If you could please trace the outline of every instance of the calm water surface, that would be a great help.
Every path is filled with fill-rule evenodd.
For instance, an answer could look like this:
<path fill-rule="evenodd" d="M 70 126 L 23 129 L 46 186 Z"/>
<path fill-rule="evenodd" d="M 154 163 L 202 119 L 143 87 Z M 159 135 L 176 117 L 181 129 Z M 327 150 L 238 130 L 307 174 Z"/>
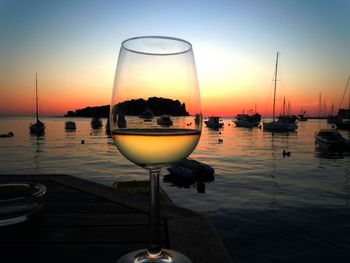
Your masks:
<path fill-rule="evenodd" d="M 350 262 L 350 155 L 332 156 L 322 154 L 315 151 L 314 134 L 318 129 L 327 127 L 325 120 L 313 120 L 299 123 L 299 131 L 288 134 L 275 134 L 267 133 L 257 128 L 252 129 L 236 128 L 230 119 L 224 119 L 225 125 L 221 132 L 203 128 L 201 140 L 191 157 L 215 168 L 215 180 L 211 182 L 193 182 L 183 186 L 178 186 L 168 182 L 162 182 L 162 186 L 176 204 L 208 215 L 211 219 L 236 262 Z M 64 129 L 65 118 L 41 118 L 46 126 L 46 134 L 40 138 L 30 136 L 28 125 L 34 119 L 23 117 L 0 117 L 0 133 L 15 132 L 14 138 L 0 138 L 0 174 L 33 173 L 65 173 L 109 185 L 116 181 L 141 180 L 148 179 L 146 171 L 130 163 L 117 151 L 110 138 L 104 133 L 104 128 L 97 131 L 90 130 L 90 119 L 76 118 L 77 131 L 68 133 Z M 290 157 L 282 157 L 283 149 L 292 153 Z M 346 132 L 342 132 L 348 139 L 350 134 Z"/>

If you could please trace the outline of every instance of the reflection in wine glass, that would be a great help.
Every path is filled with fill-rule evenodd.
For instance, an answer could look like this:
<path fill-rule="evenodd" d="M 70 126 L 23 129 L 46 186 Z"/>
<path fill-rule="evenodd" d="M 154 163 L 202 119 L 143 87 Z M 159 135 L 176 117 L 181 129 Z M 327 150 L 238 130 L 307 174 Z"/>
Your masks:
<path fill-rule="evenodd" d="M 193 53 L 191 44 L 184 40 L 169 37 L 148 36 L 132 38 L 124 41 L 120 50 L 116 72 L 112 98 L 110 117 L 110 129 L 115 144 L 120 152 L 130 161 L 150 171 L 150 230 L 149 245 L 147 249 L 132 252 L 121 258 L 118 262 L 191 262 L 186 256 L 176 251 L 160 248 L 159 243 L 160 232 L 159 227 L 159 173 L 161 169 L 185 158 L 195 149 L 201 135 L 202 121 L 199 90 Z"/>

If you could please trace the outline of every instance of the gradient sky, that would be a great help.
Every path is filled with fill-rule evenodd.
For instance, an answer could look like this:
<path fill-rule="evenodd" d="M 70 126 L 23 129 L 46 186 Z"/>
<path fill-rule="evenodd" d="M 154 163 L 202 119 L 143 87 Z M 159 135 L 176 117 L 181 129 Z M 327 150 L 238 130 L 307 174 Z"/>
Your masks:
<path fill-rule="evenodd" d="M 34 115 L 35 73 L 38 72 L 40 107 L 41 115 L 62 115 L 68 111 L 84 107 L 110 104 L 116 64 L 121 41 L 131 37 L 143 35 L 162 35 L 182 38 L 192 42 L 196 61 L 202 100 L 202 110 L 204 115 L 232 116 L 244 110 L 254 109 L 256 103 L 258 112 L 269 116 L 272 108 L 274 64 L 277 50 L 280 54 L 277 110 L 280 111 L 283 95 L 290 102 L 292 111 L 297 114 L 304 108 L 309 115 L 318 114 L 320 93 L 327 112 L 332 102 L 338 109 L 350 70 L 350 0 L 315 0 L 199 1 L 130 1 L 68 1 L 0 0 L 0 115 Z"/>

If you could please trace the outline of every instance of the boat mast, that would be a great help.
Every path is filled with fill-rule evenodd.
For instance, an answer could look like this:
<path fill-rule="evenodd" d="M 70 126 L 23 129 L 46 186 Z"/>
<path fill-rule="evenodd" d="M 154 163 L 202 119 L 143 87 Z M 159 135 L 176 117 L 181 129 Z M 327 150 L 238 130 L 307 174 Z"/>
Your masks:
<path fill-rule="evenodd" d="M 37 122 L 39 122 L 38 113 L 38 103 L 37 88 L 37 72 L 36 74 L 36 116 Z"/>
<path fill-rule="evenodd" d="M 318 116 L 320 119 L 321 115 L 321 102 L 322 104 L 321 99 L 321 93 L 319 93 L 319 116 Z"/>
<path fill-rule="evenodd" d="M 349 75 L 345 89 L 342 97 L 341 102 L 339 106 L 339 110 L 342 106 L 342 105 L 344 98 L 346 95 L 346 90 L 347 90 L 350 79 L 350 75 Z M 350 96 L 349 98 L 349 110 L 350 108 Z"/>
<path fill-rule="evenodd" d="M 276 93 L 277 80 L 277 76 L 278 62 L 279 52 L 277 52 L 276 59 L 275 72 L 274 87 L 274 92 L 273 107 L 273 119 L 272 121 L 274 124 L 275 120 L 275 109 Z"/>
<path fill-rule="evenodd" d="M 290 101 L 288 101 L 288 106 L 287 115 L 291 115 L 291 112 L 290 114 L 291 110 Z"/>
<path fill-rule="evenodd" d="M 335 115 L 334 114 L 334 103 L 332 103 L 331 110 L 331 116 Z M 350 99 L 349 98 L 349 100 L 350 100 Z"/>

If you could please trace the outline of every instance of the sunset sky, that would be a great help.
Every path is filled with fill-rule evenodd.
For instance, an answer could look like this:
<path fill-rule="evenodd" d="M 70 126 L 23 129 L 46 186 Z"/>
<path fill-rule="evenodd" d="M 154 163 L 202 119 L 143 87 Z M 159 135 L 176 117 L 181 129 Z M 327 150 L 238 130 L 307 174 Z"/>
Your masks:
<path fill-rule="evenodd" d="M 121 41 L 127 38 L 144 35 L 161 35 L 182 38 L 192 43 L 196 62 L 202 101 L 202 111 L 204 115 L 233 116 L 243 110 L 247 111 L 257 106 L 257 110 L 265 116 L 272 114 L 273 80 L 276 52 L 280 51 L 280 61 L 277 96 L 278 100 L 276 109 L 280 112 L 283 96 L 290 102 L 293 113 L 297 114 L 303 109 L 310 115 L 318 115 L 320 93 L 323 108 L 325 103 L 327 115 L 333 102 L 338 109 L 350 70 L 350 0 L 275 0 L 237 1 L 233 0 L 201 1 L 121 1 L 68 1 L 0 0 L 0 115 L 33 115 L 35 108 L 35 75 L 37 71 L 41 115 L 62 115 L 68 111 L 86 107 L 110 104 L 116 64 Z"/>

